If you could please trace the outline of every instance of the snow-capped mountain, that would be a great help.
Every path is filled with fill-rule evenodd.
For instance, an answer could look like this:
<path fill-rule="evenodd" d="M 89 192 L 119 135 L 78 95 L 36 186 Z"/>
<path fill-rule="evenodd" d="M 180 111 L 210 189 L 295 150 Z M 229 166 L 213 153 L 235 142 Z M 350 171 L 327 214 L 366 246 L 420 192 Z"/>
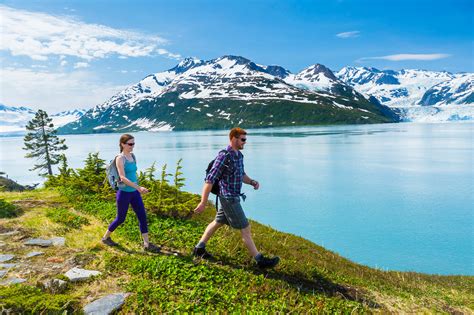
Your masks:
<path fill-rule="evenodd" d="M 338 79 L 331 70 L 324 66 L 319 64 L 315 64 L 303 70 L 296 75 L 290 74 L 285 78 L 285 82 L 286 82 L 297 87 L 314 91 L 324 91 L 336 93 L 336 86 L 346 85 Z"/>
<path fill-rule="evenodd" d="M 381 71 L 374 68 L 366 68 L 344 67 L 336 75 L 339 79 L 352 86 L 359 92 L 367 96 L 373 96 L 383 104 L 392 108 L 402 116 L 402 120 L 411 121 L 441 121 L 474 119 L 474 73 L 462 73 L 454 74 L 443 71 L 442 72 L 421 70 L 402 70 L 398 71 L 388 70 Z M 430 106 L 433 108 L 419 108 L 424 106 Z"/>
<path fill-rule="evenodd" d="M 454 104 L 458 105 L 467 104 L 474 104 L 474 74 L 461 74 L 451 80 L 443 81 L 433 86 L 425 92 L 419 104 L 423 106 L 444 105 Z"/>
<path fill-rule="evenodd" d="M 182 61 L 175 67 L 167 71 L 151 75 L 114 96 L 103 104 L 97 106 L 89 111 L 79 120 L 60 129 L 61 132 L 106 132 L 128 130 L 201 129 L 222 128 L 236 124 L 255 127 L 267 126 L 327 123 L 362 123 L 396 121 L 398 117 L 386 107 L 373 103 L 349 86 L 338 80 L 330 70 L 321 65 L 316 65 L 295 76 L 281 66 L 262 66 L 240 56 L 225 56 L 207 61 L 189 58 Z M 337 84 L 343 87 L 342 91 L 331 90 Z M 327 83 L 327 77 L 335 82 L 334 86 Z M 290 82 L 302 82 L 299 87 Z"/>
<path fill-rule="evenodd" d="M 26 107 L 13 107 L 0 104 L 0 134 L 21 134 L 26 132 L 25 127 L 28 122 L 35 116 L 36 111 Z M 49 116 L 54 120 L 52 122 L 55 127 L 60 127 L 76 120 L 80 118 L 86 111 L 85 109 L 75 109 L 54 114 Z"/>

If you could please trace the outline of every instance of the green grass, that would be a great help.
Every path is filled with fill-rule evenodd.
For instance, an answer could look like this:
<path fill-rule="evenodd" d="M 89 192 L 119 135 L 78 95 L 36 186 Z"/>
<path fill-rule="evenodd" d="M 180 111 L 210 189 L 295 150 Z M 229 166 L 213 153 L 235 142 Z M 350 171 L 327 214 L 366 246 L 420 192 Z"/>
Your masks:
<path fill-rule="evenodd" d="M 54 222 L 62 225 L 68 229 L 80 229 L 84 225 L 88 225 L 89 223 L 88 219 L 84 217 L 78 215 L 65 208 L 55 208 L 51 209 L 47 209 L 46 216 Z"/>
<path fill-rule="evenodd" d="M 54 190 L 44 190 L 36 192 L 16 193 L 0 193 L 7 201 L 31 200 L 46 200 L 46 204 L 31 211 L 44 211 L 41 220 L 53 220 L 45 214 L 61 208 L 71 213 L 78 212 L 90 221 L 90 225 L 82 225 L 65 236 L 81 238 L 82 249 L 81 256 L 88 257 L 87 266 L 103 272 L 103 277 L 85 285 L 73 287 L 65 294 L 80 300 L 83 305 L 87 296 L 100 296 L 117 289 L 132 293 L 122 309 L 123 313 L 196 312 L 258 312 L 267 313 L 284 312 L 309 313 L 394 312 L 425 313 L 435 312 L 448 313 L 453 312 L 472 313 L 474 309 L 474 276 L 441 276 L 413 273 L 378 270 L 354 263 L 303 238 L 277 231 L 267 226 L 251 221 L 252 231 L 257 247 L 266 253 L 279 255 L 282 259 L 281 264 L 273 270 L 263 271 L 256 268 L 243 245 L 238 232 L 226 227 L 220 229 L 208 244 L 208 250 L 216 256 L 217 262 L 193 260 L 189 253 L 214 215 L 215 210 L 211 204 L 203 214 L 188 219 L 171 217 L 149 212 L 148 216 L 151 241 L 178 252 L 179 255 L 153 255 L 142 252 L 137 219 L 131 210 L 123 225 L 114 232 L 113 236 L 122 246 L 115 249 L 106 248 L 99 245 L 100 235 L 115 216 L 116 211 L 114 202 L 93 194 L 75 194 L 70 192 L 66 199 Z M 66 300 L 56 300 L 38 291 L 31 291 L 31 296 L 39 296 L 52 305 L 60 304 L 66 308 Z M 0 309 L 5 301 L 14 301 L 14 291 L 0 291 Z M 36 305 L 22 303 L 24 312 L 34 312 Z M 78 304 L 73 303 L 68 305 L 78 311 Z M 13 219 L 16 224 L 22 224 L 21 218 Z M 28 216 L 29 209 L 25 209 L 24 217 Z"/>

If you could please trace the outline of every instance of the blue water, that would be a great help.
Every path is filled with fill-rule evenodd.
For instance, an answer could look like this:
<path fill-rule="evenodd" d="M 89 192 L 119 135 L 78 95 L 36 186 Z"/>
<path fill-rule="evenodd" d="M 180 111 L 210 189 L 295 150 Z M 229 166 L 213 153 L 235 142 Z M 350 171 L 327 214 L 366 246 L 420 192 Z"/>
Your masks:
<path fill-rule="evenodd" d="M 261 190 L 253 191 L 249 185 L 244 188 L 248 197 L 243 206 L 249 217 L 280 230 L 302 236 L 356 262 L 383 269 L 443 274 L 457 274 L 474 275 L 474 122 L 430 124 L 389 124 L 385 125 L 284 128 L 249 130 L 248 143 L 244 149 L 246 173 L 261 182 Z M 183 158 L 184 173 L 187 180 L 185 190 L 200 193 L 206 165 L 228 141 L 227 131 L 199 131 L 201 132 L 137 133 L 135 151 L 140 169 L 146 168 L 155 160 L 159 166 L 167 163 L 172 171 L 178 159 Z M 111 159 L 118 149 L 118 135 L 114 134 L 65 136 L 68 148 L 67 155 L 73 167 L 81 167 L 88 152 L 99 151 L 102 158 Z M 23 158 L 22 138 L 0 138 L 1 148 L 0 169 L 22 184 L 41 181 L 29 169 L 34 162 Z"/>

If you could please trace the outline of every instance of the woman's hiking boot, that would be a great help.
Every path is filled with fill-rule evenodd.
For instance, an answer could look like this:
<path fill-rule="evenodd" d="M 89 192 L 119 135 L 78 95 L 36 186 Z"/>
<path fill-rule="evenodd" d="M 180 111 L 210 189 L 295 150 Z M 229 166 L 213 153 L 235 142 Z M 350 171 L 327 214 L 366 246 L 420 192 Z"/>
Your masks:
<path fill-rule="evenodd" d="M 210 253 L 206 251 L 205 247 L 194 247 L 192 254 L 195 257 L 199 257 L 203 259 L 212 259 L 213 257 Z"/>
<path fill-rule="evenodd" d="M 109 237 L 107 238 L 103 238 L 101 239 L 102 243 L 108 246 L 118 246 L 119 244 L 115 242 Z"/>
<path fill-rule="evenodd" d="M 159 253 L 161 252 L 161 248 L 160 247 L 153 244 L 154 243 L 149 243 L 148 246 L 144 246 L 144 250 L 148 252 L 155 253 Z"/>
<path fill-rule="evenodd" d="M 272 268 L 276 266 L 279 263 L 280 259 L 278 256 L 272 257 L 273 258 L 266 257 L 262 255 L 257 262 L 257 266 L 260 268 Z"/>

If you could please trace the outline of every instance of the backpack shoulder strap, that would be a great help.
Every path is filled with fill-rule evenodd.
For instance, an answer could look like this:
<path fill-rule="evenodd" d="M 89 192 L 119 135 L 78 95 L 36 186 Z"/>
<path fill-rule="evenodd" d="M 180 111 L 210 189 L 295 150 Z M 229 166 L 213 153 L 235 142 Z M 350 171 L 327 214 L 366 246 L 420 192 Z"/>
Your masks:
<path fill-rule="evenodd" d="M 137 162 L 136 158 L 134 154 L 135 153 L 131 153 L 133 159 L 135 163 Z"/>

